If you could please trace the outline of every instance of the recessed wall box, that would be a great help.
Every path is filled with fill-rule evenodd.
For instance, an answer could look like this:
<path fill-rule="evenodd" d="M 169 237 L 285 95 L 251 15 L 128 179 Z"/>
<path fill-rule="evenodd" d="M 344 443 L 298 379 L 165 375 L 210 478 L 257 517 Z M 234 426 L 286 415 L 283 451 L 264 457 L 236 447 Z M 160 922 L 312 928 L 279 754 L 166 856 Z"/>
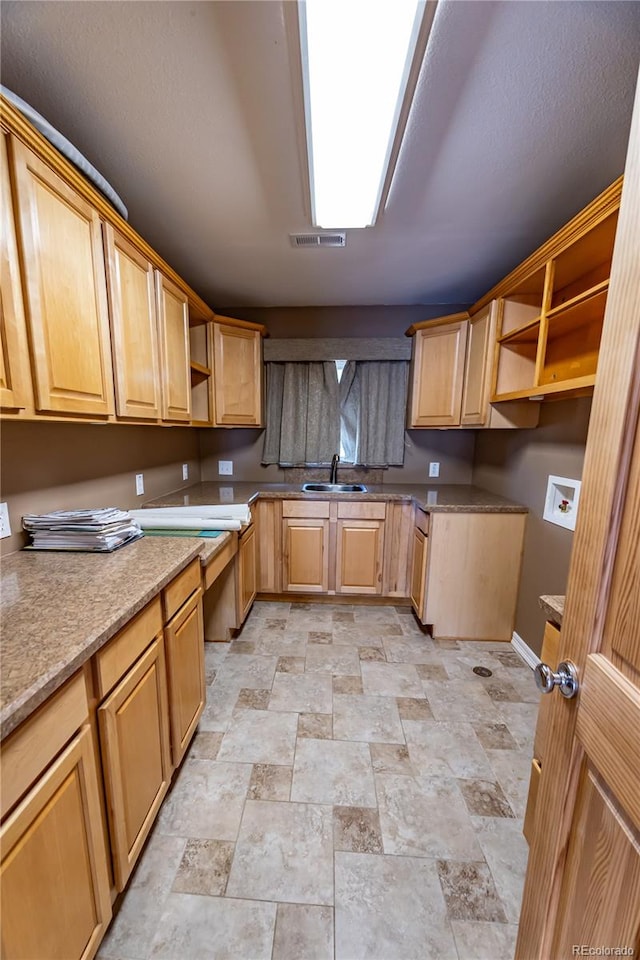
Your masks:
<path fill-rule="evenodd" d="M 571 530 L 575 530 L 576 520 L 582 481 L 550 475 L 548 481 L 543 519 Z"/>

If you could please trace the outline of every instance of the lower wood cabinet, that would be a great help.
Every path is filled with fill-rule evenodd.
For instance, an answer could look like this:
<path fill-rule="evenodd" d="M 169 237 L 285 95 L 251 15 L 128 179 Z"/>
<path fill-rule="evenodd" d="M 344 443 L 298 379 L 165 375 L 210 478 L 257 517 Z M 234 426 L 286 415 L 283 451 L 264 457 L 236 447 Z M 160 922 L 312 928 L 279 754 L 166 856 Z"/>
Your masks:
<path fill-rule="evenodd" d="M 425 512 L 418 510 L 417 515 L 425 518 L 415 526 L 412 570 L 412 605 L 422 623 L 429 626 L 434 637 L 479 640 L 510 641 L 513 633 L 526 515 L 521 513 L 457 513 L 435 512 L 429 515 L 427 529 Z"/>
<path fill-rule="evenodd" d="M 378 595 L 382 593 L 382 578 L 385 518 L 385 503 L 339 503 L 336 527 L 335 588 L 337 594 Z"/>
<path fill-rule="evenodd" d="M 237 621 L 239 626 L 244 622 L 250 610 L 256 595 L 257 574 L 256 527 L 252 524 L 240 536 L 236 561 L 236 589 Z"/>
<path fill-rule="evenodd" d="M 169 745 L 169 719 L 163 639 L 160 635 L 129 671 L 98 710 L 116 887 L 119 891 L 123 890 L 169 786 L 172 770 Z"/>
<path fill-rule="evenodd" d="M 329 589 L 329 520 L 321 518 L 284 518 L 283 523 L 283 553 L 282 588 L 284 592 L 326 593 Z"/>
<path fill-rule="evenodd" d="M 198 589 L 166 626 L 164 630 L 169 690 L 172 762 L 175 768 L 179 765 L 194 733 L 205 704 L 205 672 L 204 663 L 202 590 Z"/>
<path fill-rule="evenodd" d="M 95 954 L 111 917 L 111 900 L 92 732 L 89 724 L 84 724 L 64 749 L 36 781 L 25 797 L 3 823 L 0 833 L 2 860 L 0 882 L 2 909 L 2 957 L 8 960 L 31 960 L 42 957 L 90 960 Z M 44 724 L 49 728 L 59 720 L 53 710 Z M 31 748 L 37 745 L 29 738 Z"/>
<path fill-rule="evenodd" d="M 543 762 L 548 750 L 547 744 L 552 703 L 552 698 L 543 695 L 540 700 L 538 710 L 528 796 L 523 826 L 523 834 L 530 845 L 534 836 L 537 800 L 542 774 Z M 546 622 L 541 653 L 541 660 L 546 663 L 555 671 L 557 667 L 559 658 L 560 630 L 552 622 Z"/>

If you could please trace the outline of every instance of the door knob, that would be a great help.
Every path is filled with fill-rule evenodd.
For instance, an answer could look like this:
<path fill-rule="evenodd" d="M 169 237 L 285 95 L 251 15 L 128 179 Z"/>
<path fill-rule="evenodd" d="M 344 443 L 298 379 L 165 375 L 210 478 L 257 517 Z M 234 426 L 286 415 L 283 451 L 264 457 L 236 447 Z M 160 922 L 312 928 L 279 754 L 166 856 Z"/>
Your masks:
<path fill-rule="evenodd" d="M 546 694 L 551 693 L 556 686 L 560 688 L 560 693 L 567 699 L 574 697 L 578 691 L 579 685 L 576 667 L 571 661 L 563 661 L 558 666 L 557 672 L 553 671 L 550 666 L 542 662 L 538 663 L 534 670 L 536 684 L 542 693 Z"/>

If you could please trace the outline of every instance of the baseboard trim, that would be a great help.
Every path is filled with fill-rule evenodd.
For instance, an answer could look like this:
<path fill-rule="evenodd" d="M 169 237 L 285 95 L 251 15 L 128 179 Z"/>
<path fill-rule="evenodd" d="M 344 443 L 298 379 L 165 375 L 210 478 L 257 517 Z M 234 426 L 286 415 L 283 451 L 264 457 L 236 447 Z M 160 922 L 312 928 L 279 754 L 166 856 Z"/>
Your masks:
<path fill-rule="evenodd" d="M 524 662 L 533 670 L 540 661 L 539 657 L 514 630 L 511 642 L 514 649 Z"/>

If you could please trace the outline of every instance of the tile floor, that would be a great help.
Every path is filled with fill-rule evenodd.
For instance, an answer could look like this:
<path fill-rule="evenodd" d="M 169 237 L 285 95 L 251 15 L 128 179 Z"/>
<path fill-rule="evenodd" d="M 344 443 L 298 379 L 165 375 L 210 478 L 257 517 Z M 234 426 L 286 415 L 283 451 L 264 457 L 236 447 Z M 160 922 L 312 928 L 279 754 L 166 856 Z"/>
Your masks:
<path fill-rule="evenodd" d="M 200 726 L 100 951 L 102 960 L 197 960 L 361 960 L 426 960 L 509 960 L 513 955 L 527 850 L 522 831 L 538 697 L 531 673 L 507 644 L 435 642 L 423 634 L 409 608 L 257 602 L 239 637 L 230 644 L 206 644 L 207 704 Z M 493 676 L 484 680 L 471 672 L 474 665 L 489 667 Z"/>

